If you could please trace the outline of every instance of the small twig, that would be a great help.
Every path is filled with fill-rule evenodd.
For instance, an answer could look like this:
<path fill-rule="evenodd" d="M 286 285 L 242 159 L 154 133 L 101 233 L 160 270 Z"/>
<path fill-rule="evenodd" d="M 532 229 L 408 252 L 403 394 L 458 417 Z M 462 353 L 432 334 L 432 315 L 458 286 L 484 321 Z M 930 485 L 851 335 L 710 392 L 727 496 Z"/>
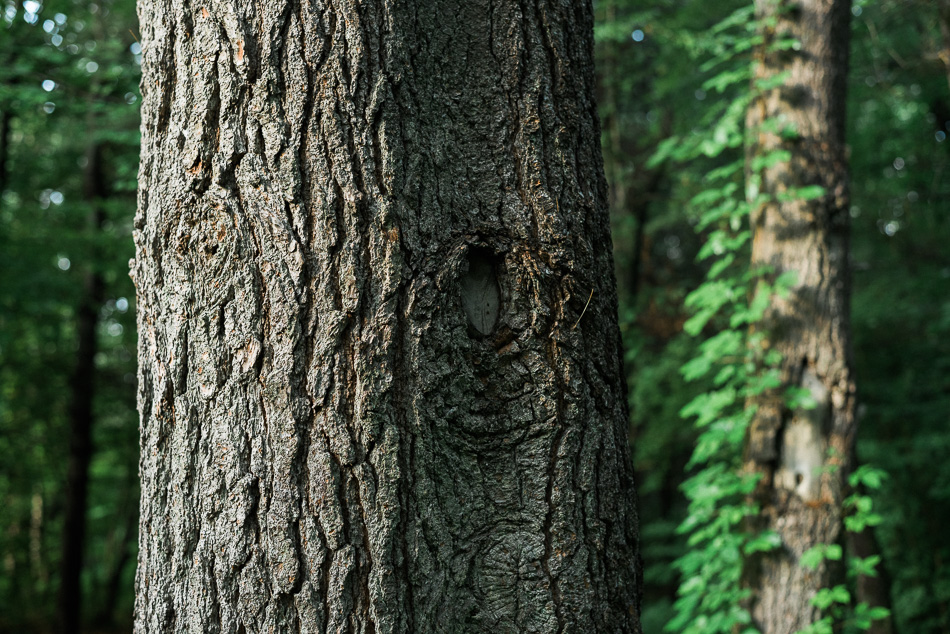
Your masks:
<path fill-rule="evenodd" d="M 134 32 L 130 29 L 128 29 L 129 32 L 132 36 L 136 43 L 140 43 Z"/>
<path fill-rule="evenodd" d="M 585 306 L 577 320 L 572 328 L 573 331 L 577 326 L 582 318 L 586 312 L 587 308 L 588 308 L 593 296 L 594 290 L 592 289 L 589 297 Z"/>

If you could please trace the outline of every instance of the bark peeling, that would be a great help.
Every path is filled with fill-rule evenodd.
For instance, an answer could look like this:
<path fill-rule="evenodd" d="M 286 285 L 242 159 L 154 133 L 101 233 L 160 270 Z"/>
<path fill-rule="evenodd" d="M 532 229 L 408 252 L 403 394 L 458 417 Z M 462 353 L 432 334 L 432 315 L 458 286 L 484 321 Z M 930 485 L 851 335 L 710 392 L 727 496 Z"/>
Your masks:
<path fill-rule="evenodd" d="M 638 545 L 606 202 L 593 93 L 591 8 L 586 2 L 442 2 L 416 3 L 295 0 L 271 5 L 215 0 L 139 0 L 143 45 L 143 142 L 133 275 L 138 289 L 142 496 L 135 632 L 322 632 L 593 631 L 638 632 Z M 595 297 L 579 325 L 572 329 L 593 288 Z M 476 295 L 488 306 L 478 313 L 469 299 Z"/>

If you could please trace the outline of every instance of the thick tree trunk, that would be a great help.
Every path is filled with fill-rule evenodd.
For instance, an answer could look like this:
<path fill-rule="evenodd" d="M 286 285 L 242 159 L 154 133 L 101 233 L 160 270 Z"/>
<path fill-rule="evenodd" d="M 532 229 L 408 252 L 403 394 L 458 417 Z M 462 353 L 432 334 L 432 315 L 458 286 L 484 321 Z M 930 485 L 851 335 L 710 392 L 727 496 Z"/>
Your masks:
<path fill-rule="evenodd" d="M 753 210 L 753 265 L 771 267 L 775 275 L 794 270 L 798 279 L 787 298 L 774 297 L 763 324 L 767 347 L 781 352 L 783 387 L 759 397 L 746 448 L 746 469 L 763 475 L 756 496 L 761 508 L 761 528 L 777 531 L 783 546 L 751 563 L 746 576 L 753 593 L 752 614 L 756 626 L 766 634 L 786 634 L 799 630 L 822 616 L 810 602 L 816 591 L 834 581 L 836 571 L 826 564 L 813 572 L 800 567 L 800 555 L 815 545 L 842 542 L 842 502 L 856 428 L 854 385 L 850 364 L 848 237 L 848 178 L 844 144 L 845 96 L 849 38 L 850 0 L 807 0 L 795 3 L 756 0 L 758 18 L 777 21 L 760 53 L 757 77 L 764 78 L 787 72 L 783 85 L 767 92 L 751 106 L 747 122 L 755 137 L 747 156 L 750 183 L 770 199 Z M 812 409 L 786 407 L 785 390 L 789 387 L 804 388 L 817 405 Z M 759 169 L 755 161 L 776 150 L 788 151 L 790 158 Z M 767 49 L 779 37 L 794 37 L 802 46 L 789 52 Z M 824 186 L 825 195 L 809 201 L 795 194 L 794 189 L 813 185 Z M 793 127 L 797 135 L 785 139 L 761 125 L 767 121 Z"/>
<path fill-rule="evenodd" d="M 351 3 L 302 0 L 265 4 L 139 0 L 143 51 L 143 143 L 134 271 L 138 292 L 142 490 L 135 632 L 392 632 L 565 631 L 638 632 L 638 546 L 605 191 L 593 94 L 591 7 L 585 2 L 448 1 Z"/>
<path fill-rule="evenodd" d="M 84 556 L 89 467 L 92 451 L 92 439 L 95 357 L 98 349 L 97 330 L 103 293 L 103 279 L 93 264 L 90 268 L 85 275 L 83 293 L 77 313 L 77 341 L 76 364 L 69 382 L 70 398 L 68 413 L 69 440 L 63 532 L 63 553 L 60 568 L 60 582 L 58 616 L 60 631 L 66 634 L 79 632 L 82 606 L 81 577 Z M 100 205 L 106 192 L 102 172 L 102 148 L 97 144 L 92 144 L 87 152 L 83 191 L 84 200 L 93 207 L 90 217 L 90 232 L 100 232 L 104 218 Z"/>

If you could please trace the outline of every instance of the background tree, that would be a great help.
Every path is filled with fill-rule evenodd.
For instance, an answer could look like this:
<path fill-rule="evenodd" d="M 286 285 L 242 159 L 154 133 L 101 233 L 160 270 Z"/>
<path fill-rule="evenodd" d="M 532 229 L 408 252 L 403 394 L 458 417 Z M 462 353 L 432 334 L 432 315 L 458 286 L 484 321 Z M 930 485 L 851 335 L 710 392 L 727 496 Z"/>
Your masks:
<path fill-rule="evenodd" d="M 848 132 L 853 178 L 850 212 L 853 226 L 855 371 L 861 390 L 862 433 L 858 439 L 858 460 L 883 465 L 892 477 L 873 495 L 878 513 L 876 531 L 891 578 L 896 631 L 947 631 L 943 574 L 940 533 L 943 488 L 934 466 L 943 441 L 948 407 L 943 386 L 946 320 L 942 318 L 946 262 L 938 245 L 947 239 L 946 215 L 938 211 L 946 186 L 946 99 L 945 69 L 937 54 L 942 45 L 935 4 L 897 1 L 870 4 L 858 1 L 852 8 L 853 60 L 849 81 Z M 682 466 L 694 435 L 687 426 L 673 422 L 702 385 L 684 383 L 677 369 L 695 354 L 697 342 L 681 330 L 687 316 L 682 297 L 699 285 L 709 261 L 693 264 L 697 251 L 710 252 L 718 226 L 696 224 L 715 205 L 693 208 L 686 201 L 715 187 L 703 178 L 740 154 L 741 146 L 715 160 L 704 153 L 669 170 L 661 195 L 653 198 L 645 233 L 640 292 L 636 303 L 622 303 L 631 385 L 631 417 L 637 440 L 646 589 L 644 604 L 645 629 L 657 629 L 670 619 L 672 559 L 687 552 L 703 557 L 696 543 L 689 547 L 672 531 L 688 512 L 677 486 L 686 478 Z M 739 85 L 716 82 L 745 66 L 752 37 L 737 26 L 725 31 L 713 27 L 734 5 L 713 16 L 703 3 L 658 1 L 631 7 L 619 1 L 612 16 L 601 12 L 600 54 L 629 63 L 613 76 L 611 64 L 602 65 L 602 81 L 616 81 L 622 132 L 642 143 L 663 110 L 672 113 L 672 132 L 681 145 L 714 146 L 720 129 L 723 102 L 740 96 Z M 607 151 L 607 176 L 635 169 L 629 153 Z M 621 246 L 635 242 L 622 210 L 615 208 L 615 238 Z M 630 76 L 655 70 L 654 90 L 635 91 Z M 733 65 L 713 62 L 731 49 L 739 56 Z M 703 339 L 729 326 L 727 321 L 704 328 Z M 652 194 L 633 188 L 627 196 L 646 199 Z M 926 491 L 923 499 L 905 492 Z M 611 147 L 611 135 L 605 132 L 605 147 Z M 605 98 L 604 109 L 616 107 Z M 720 595 L 707 589 L 702 596 Z"/>
<path fill-rule="evenodd" d="M 850 0 L 799 3 L 794 6 L 763 0 L 756 3 L 756 15 L 766 30 L 756 69 L 757 79 L 785 76 L 781 84 L 764 92 L 749 107 L 747 126 L 753 138 L 747 160 L 749 198 L 756 199 L 751 212 L 753 267 L 766 267 L 772 275 L 795 274 L 788 296 L 773 295 L 760 327 L 766 335 L 762 345 L 781 354 L 781 385 L 755 399 L 757 409 L 749 428 L 745 459 L 747 470 L 761 475 L 755 494 L 760 506 L 758 520 L 762 528 L 778 533 L 782 546 L 755 558 L 746 578 L 752 590 L 752 620 L 765 633 L 799 631 L 819 619 L 821 609 L 811 601 L 819 590 L 833 585 L 835 568 L 826 561 L 815 572 L 802 565 L 801 556 L 814 547 L 837 543 L 843 535 L 843 505 L 856 431 L 854 378 L 851 371 L 849 248 L 849 187 L 845 145 L 845 117 L 849 40 Z M 781 37 L 798 42 L 792 49 L 775 45 Z"/>
<path fill-rule="evenodd" d="M 141 1 L 143 56 L 143 146 L 136 228 L 143 483 L 136 630 L 467 631 L 639 631 L 637 538 L 608 221 L 593 95 L 592 16 L 588 3 L 377 3 L 365 6 L 289 3 L 254 9 L 220 3 L 171 5 Z"/>

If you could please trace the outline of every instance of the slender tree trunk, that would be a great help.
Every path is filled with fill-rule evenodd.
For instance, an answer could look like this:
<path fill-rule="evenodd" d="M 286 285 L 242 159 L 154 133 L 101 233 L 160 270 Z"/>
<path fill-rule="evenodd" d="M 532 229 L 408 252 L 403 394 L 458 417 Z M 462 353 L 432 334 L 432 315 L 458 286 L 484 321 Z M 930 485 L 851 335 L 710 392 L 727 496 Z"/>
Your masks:
<path fill-rule="evenodd" d="M 9 149 L 9 133 L 12 116 L 10 112 L 4 108 L 0 108 L 0 209 L 3 205 L 2 198 L 7 185 L 7 165 Z"/>
<path fill-rule="evenodd" d="M 820 588 L 830 586 L 837 572 L 828 564 L 813 572 L 800 566 L 801 553 L 818 544 L 842 543 L 842 503 L 856 429 L 854 383 L 850 365 L 848 238 L 849 234 L 848 179 L 844 141 L 846 73 L 848 60 L 850 0 L 807 0 L 797 3 L 756 0 L 758 19 L 776 19 L 774 30 L 768 29 L 757 70 L 758 79 L 789 73 L 783 84 L 754 101 L 747 122 L 755 137 L 748 150 L 749 183 L 769 198 L 753 211 L 753 266 L 770 266 L 775 275 L 794 270 L 798 280 L 787 297 L 774 297 L 764 319 L 765 347 L 782 353 L 782 387 L 756 399 L 757 411 L 747 439 L 746 468 L 762 476 L 756 495 L 761 508 L 761 528 L 776 531 L 782 539 L 781 548 L 750 563 L 746 576 L 753 593 L 752 613 L 755 624 L 764 634 L 786 634 L 800 630 L 823 615 L 809 602 Z M 812 409 L 787 407 L 785 396 L 788 387 L 804 388 L 817 406 Z M 759 169 L 755 161 L 777 150 L 787 151 L 790 158 Z M 785 51 L 768 50 L 771 43 L 785 36 L 800 41 L 800 49 Z M 809 201 L 795 194 L 795 188 L 823 185 L 826 194 Z M 761 125 L 766 121 L 794 127 L 795 137 L 785 138 Z"/>
<path fill-rule="evenodd" d="M 855 600 L 871 607 L 881 607 L 891 610 L 892 606 L 891 597 L 891 580 L 887 569 L 882 562 L 876 567 L 874 576 L 860 575 L 856 578 Z M 868 527 L 859 533 L 847 533 L 847 552 L 848 556 L 865 559 L 870 557 L 881 556 L 881 550 L 872 527 Z M 875 620 L 866 634 L 894 634 L 893 619 L 889 616 L 884 618 Z"/>
<path fill-rule="evenodd" d="M 138 291 L 142 492 L 135 632 L 639 632 L 637 531 L 606 200 L 593 91 L 591 6 L 586 2 L 451 1 L 350 3 L 301 0 L 262 4 L 139 0 L 143 53 L 143 135 L 134 273 Z"/>
<path fill-rule="evenodd" d="M 46 515 L 44 511 L 44 499 L 41 490 L 38 486 L 31 497 L 30 527 L 29 536 L 29 548 L 31 575 L 33 582 L 43 589 L 48 588 L 49 576 L 44 545 L 44 540 L 46 529 Z"/>
<path fill-rule="evenodd" d="M 631 252 L 630 267 L 627 273 L 627 282 L 625 286 L 628 294 L 627 301 L 634 306 L 643 284 L 643 275 L 642 270 L 644 261 L 649 259 L 649 254 L 645 252 L 647 247 L 646 226 L 649 220 L 649 210 L 652 203 L 657 197 L 665 175 L 665 164 L 647 171 L 645 177 L 638 181 L 639 186 L 635 189 L 636 199 L 631 205 L 629 214 L 636 220 L 636 227 Z"/>
<path fill-rule="evenodd" d="M 136 526 L 137 514 L 134 507 L 128 509 L 123 506 L 124 521 L 121 526 L 117 526 L 107 544 L 115 558 L 105 580 L 102 603 L 95 619 L 96 624 L 101 627 L 109 628 L 114 627 L 116 620 L 116 611 L 122 587 L 123 576 L 131 555 L 131 546 L 136 535 Z"/>
<path fill-rule="evenodd" d="M 66 634 L 74 634 L 80 630 L 82 601 L 81 582 L 85 537 L 89 466 L 92 453 L 92 437 L 95 358 L 98 349 L 97 330 L 103 293 L 103 280 L 95 266 L 90 264 L 90 269 L 85 275 L 83 293 L 77 313 L 77 341 L 76 364 L 69 382 L 70 398 L 68 409 L 69 441 L 65 494 L 63 536 L 63 553 L 60 568 L 60 585 L 58 611 L 60 631 Z M 90 217 L 90 231 L 99 232 L 104 219 L 100 204 L 105 192 L 101 163 L 102 159 L 101 147 L 96 143 L 89 147 L 84 177 L 84 200 L 94 207 Z"/>
<path fill-rule="evenodd" d="M 646 145 L 639 136 L 647 133 L 642 129 L 624 129 L 622 118 L 624 105 L 618 85 L 630 79 L 624 77 L 620 62 L 625 53 L 619 42 L 612 39 L 604 43 L 604 60 L 599 74 L 602 81 L 603 102 L 608 106 L 604 119 L 606 146 L 604 150 L 607 170 L 611 184 L 609 200 L 613 217 L 621 224 L 623 238 L 614 248 L 620 262 L 617 271 L 619 296 L 622 306 L 635 306 L 641 285 L 641 268 L 646 238 L 645 228 L 649 218 L 649 208 L 656 197 L 665 177 L 665 164 L 653 169 L 646 167 L 647 160 L 655 149 L 655 144 Z M 617 20 L 617 1 L 606 0 L 604 21 L 609 24 Z M 637 85 L 638 92 L 645 94 L 651 89 L 648 85 Z M 635 225 L 633 236 L 628 236 L 631 223 Z"/>
<path fill-rule="evenodd" d="M 938 52 L 938 56 L 945 68 L 947 76 L 948 84 L 950 86 L 950 0 L 938 0 L 938 5 L 937 9 L 939 25 L 942 38 L 943 48 Z"/>

